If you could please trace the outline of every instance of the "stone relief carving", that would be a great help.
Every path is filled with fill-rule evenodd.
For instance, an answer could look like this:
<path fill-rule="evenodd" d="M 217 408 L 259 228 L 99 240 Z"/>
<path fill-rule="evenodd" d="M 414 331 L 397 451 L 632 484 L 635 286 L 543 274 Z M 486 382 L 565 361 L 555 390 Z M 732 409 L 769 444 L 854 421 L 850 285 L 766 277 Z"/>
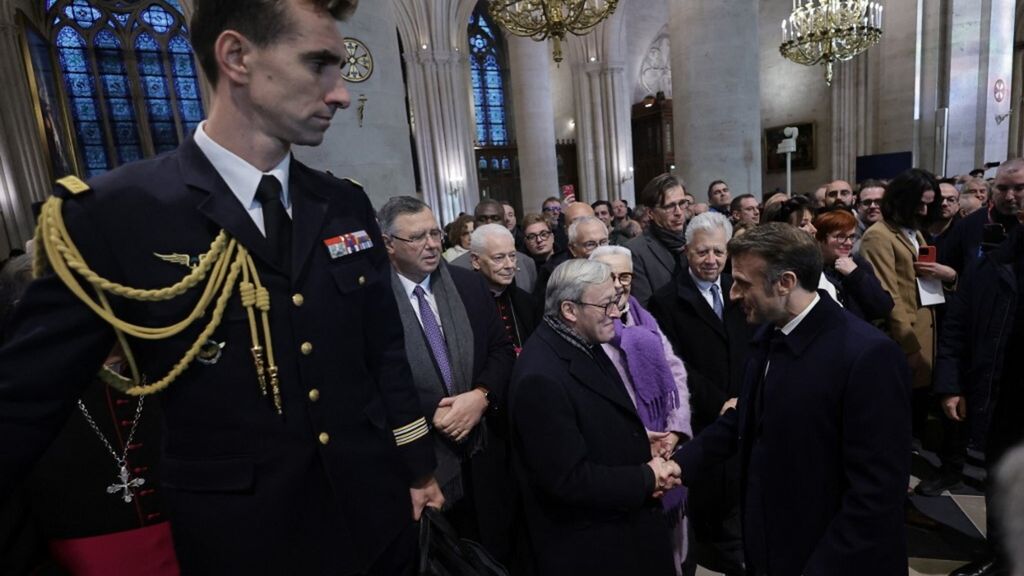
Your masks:
<path fill-rule="evenodd" d="M 653 95 L 660 91 L 668 98 L 672 98 L 671 60 L 669 31 L 667 23 L 651 43 L 641 65 L 637 85 L 634 91 L 634 103 L 639 101 L 649 94 Z"/>

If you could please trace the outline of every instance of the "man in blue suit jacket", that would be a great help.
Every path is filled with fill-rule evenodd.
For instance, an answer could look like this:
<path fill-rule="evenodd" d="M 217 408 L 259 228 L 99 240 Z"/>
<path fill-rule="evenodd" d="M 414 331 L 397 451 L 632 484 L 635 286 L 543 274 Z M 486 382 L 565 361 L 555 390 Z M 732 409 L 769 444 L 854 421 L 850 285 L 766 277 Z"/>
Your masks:
<path fill-rule="evenodd" d="M 755 337 L 737 409 L 729 411 L 676 453 L 674 460 L 681 466 L 684 483 L 698 479 L 707 462 L 720 460 L 738 452 L 742 462 L 741 503 L 747 570 L 752 575 L 786 576 L 901 575 L 908 573 L 903 508 L 909 475 L 910 451 L 909 369 L 898 346 L 873 327 L 843 311 L 831 299 L 815 292 L 822 265 L 820 251 L 811 236 L 790 225 L 775 223 L 760 226 L 729 242 L 734 282 L 729 297 L 741 301 L 750 322 L 765 322 Z"/>
<path fill-rule="evenodd" d="M 335 111 L 350 102 L 338 65 L 346 49 L 336 21 L 354 9 L 356 1 L 290 0 L 276 3 L 200 0 L 194 3 L 192 42 L 214 89 L 210 117 L 175 152 L 114 170 L 90 181 L 64 180 L 63 210 L 55 199 L 44 212 L 44 229 L 59 234 L 61 216 L 86 265 L 100 276 L 126 286 L 152 289 L 175 285 L 216 257 L 211 243 L 221 234 L 244 249 L 229 265 L 246 273 L 216 290 L 217 300 L 177 334 L 167 331 L 156 339 L 127 338 L 144 385 L 157 382 L 176 365 L 187 365 L 159 395 L 165 432 L 160 478 L 146 478 L 147 484 L 162 481 L 181 571 L 187 574 L 411 574 L 417 535 L 413 519 L 424 504 L 441 505 L 429 428 L 411 383 L 398 311 L 390 290 L 390 268 L 371 204 L 361 188 L 305 166 L 290 157 L 290 144 L 319 145 Z M 0 500 L 7 496 L 67 420 L 83 387 L 91 382 L 115 342 L 115 330 L 67 287 L 68 278 L 47 273 L 28 288 L 10 323 L 10 339 L 0 351 Z M 116 317 L 149 328 L 170 326 L 189 317 L 213 272 L 170 300 L 110 297 Z M 47 256 L 58 273 L 60 262 L 47 234 Z M 198 362 L 185 354 L 195 342 L 202 345 Z M 118 478 L 112 457 L 111 481 Z"/>

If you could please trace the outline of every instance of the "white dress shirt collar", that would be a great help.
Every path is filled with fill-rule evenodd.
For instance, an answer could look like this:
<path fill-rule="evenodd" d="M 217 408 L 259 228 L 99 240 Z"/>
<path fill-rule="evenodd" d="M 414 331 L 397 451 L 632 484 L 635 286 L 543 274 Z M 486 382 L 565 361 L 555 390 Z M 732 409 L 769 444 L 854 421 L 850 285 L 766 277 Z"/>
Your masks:
<path fill-rule="evenodd" d="M 197 145 L 251 216 L 255 208 L 260 207 L 259 219 L 254 218 L 262 232 L 262 208 L 255 196 L 259 182 L 265 174 L 274 175 L 282 184 L 281 200 L 290 215 L 291 209 L 289 186 L 289 179 L 291 154 L 286 154 L 278 164 L 268 172 L 263 172 L 215 141 L 205 133 L 205 120 L 196 129 L 194 139 Z"/>
<path fill-rule="evenodd" d="M 427 275 L 422 282 L 416 283 L 406 277 L 396 270 L 396 273 L 407 295 L 411 300 L 415 300 L 414 291 L 417 286 L 421 286 L 427 296 L 432 296 L 431 285 L 431 275 Z"/>
<path fill-rule="evenodd" d="M 700 292 L 710 294 L 711 286 L 715 285 L 719 287 L 719 291 L 721 294 L 721 283 L 720 285 L 721 276 L 719 275 L 714 282 L 705 281 L 694 274 L 692 269 L 688 268 L 688 271 L 694 281 Z"/>
<path fill-rule="evenodd" d="M 810 303 L 803 311 L 787 323 L 781 330 L 783 334 L 787 336 L 797 328 L 797 327 L 810 312 L 820 301 L 820 297 L 816 292 L 813 299 Z"/>

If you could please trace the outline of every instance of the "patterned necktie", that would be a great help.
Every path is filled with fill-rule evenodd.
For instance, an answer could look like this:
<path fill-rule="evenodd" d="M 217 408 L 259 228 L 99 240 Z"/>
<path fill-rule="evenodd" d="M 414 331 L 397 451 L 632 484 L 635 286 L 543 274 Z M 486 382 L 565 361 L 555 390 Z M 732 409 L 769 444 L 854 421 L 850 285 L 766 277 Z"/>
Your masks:
<path fill-rule="evenodd" d="M 717 284 L 712 284 L 710 288 L 713 300 L 713 311 L 720 320 L 723 318 L 723 302 L 721 297 L 720 288 Z"/>
<path fill-rule="evenodd" d="M 413 292 L 417 298 L 423 330 L 441 374 L 445 389 L 448 394 L 452 394 L 452 375 L 450 363 L 444 337 L 437 320 L 423 290 L 422 286 L 417 285 Z"/>
<path fill-rule="evenodd" d="M 265 235 L 277 258 L 277 262 L 287 270 L 290 266 L 291 238 L 291 220 L 284 206 L 281 196 L 282 186 L 279 180 L 271 175 L 264 175 L 257 188 L 256 197 L 262 206 Z"/>

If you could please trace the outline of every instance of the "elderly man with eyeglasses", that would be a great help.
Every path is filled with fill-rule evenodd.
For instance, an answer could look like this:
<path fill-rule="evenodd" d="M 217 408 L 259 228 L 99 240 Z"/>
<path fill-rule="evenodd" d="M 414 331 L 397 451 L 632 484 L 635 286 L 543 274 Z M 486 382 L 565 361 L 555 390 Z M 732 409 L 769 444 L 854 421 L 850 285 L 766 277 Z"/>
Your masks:
<path fill-rule="evenodd" d="M 569 251 L 573 258 L 586 258 L 599 247 L 609 245 L 609 233 L 605 223 L 593 216 L 585 216 L 574 221 L 569 227 L 568 235 L 569 239 Z"/>
<path fill-rule="evenodd" d="M 440 251 L 442 233 L 432 210 L 419 199 L 407 196 L 392 197 L 378 212 L 385 247 L 392 266 L 391 283 L 403 329 L 405 350 L 422 411 L 432 423 L 437 468 L 434 473 L 445 499 L 444 513 L 462 535 L 480 542 L 503 563 L 512 559 L 509 501 L 503 496 L 510 490 L 503 448 L 506 442 L 494 433 L 504 428 L 504 399 L 515 356 L 484 279 L 480 275 L 442 262 Z"/>
<path fill-rule="evenodd" d="M 679 266 L 679 261 L 685 246 L 686 211 L 691 204 L 681 181 L 671 174 L 666 173 L 653 178 L 640 193 L 639 202 L 651 212 L 651 222 L 643 234 L 625 244 L 633 256 L 635 277 L 632 293 L 642 305 L 646 305 L 655 291 L 671 282 Z"/>
<path fill-rule="evenodd" d="M 544 319 L 526 345 L 517 362 L 509 391 L 509 405 L 514 463 L 524 494 L 525 512 L 538 575 L 543 576 L 590 574 L 642 574 L 646 576 L 673 576 L 677 573 L 673 558 L 669 524 L 661 498 L 679 483 L 678 468 L 661 456 L 653 456 L 645 422 L 630 399 L 620 375 L 601 345 L 615 339 L 620 295 L 608 265 L 600 262 L 574 259 L 560 265 L 552 275 L 547 288 Z M 686 400 L 675 396 L 666 409 Z"/>

